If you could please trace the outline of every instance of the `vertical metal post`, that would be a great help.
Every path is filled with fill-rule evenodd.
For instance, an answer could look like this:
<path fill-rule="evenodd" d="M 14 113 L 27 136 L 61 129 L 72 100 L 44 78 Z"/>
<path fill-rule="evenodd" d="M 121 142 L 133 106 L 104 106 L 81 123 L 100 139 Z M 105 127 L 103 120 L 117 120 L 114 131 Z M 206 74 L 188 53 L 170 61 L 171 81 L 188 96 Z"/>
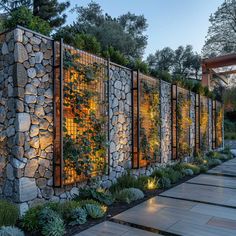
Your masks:
<path fill-rule="evenodd" d="M 64 103 L 63 98 L 64 98 L 64 94 L 63 90 L 64 86 L 63 80 L 64 82 L 63 67 L 63 60 L 64 62 L 63 55 L 64 51 L 63 42 L 63 38 L 61 38 L 60 43 L 60 112 L 60 127 L 61 141 L 60 139 L 61 147 L 61 168 L 60 172 L 61 176 L 60 180 L 61 182 L 61 187 L 63 184 L 63 169 L 64 165 L 63 150 L 63 124 L 64 116 L 63 107 Z"/>
<path fill-rule="evenodd" d="M 58 52 L 56 48 L 56 44 L 57 43 L 53 42 L 53 77 L 54 89 L 53 87 L 54 95 L 54 149 L 54 164 L 53 162 L 54 171 L 53 176 L 54 174 L 54 186 L 57 187 L 61 187 L 63 184 L 63 95 L 63 41 L 61 38 L 59 45 L 59 58 L 57 61 L 57 56 Z"/>
<path fill-rule="evenodd" d="M 139 75 L 140 73 L 138 69 L 137 72 L 137 154 L 138 158 L 137 163 L 137 168 L 141 167 L 140 166 L 140 84 Z"/>
<path fill-rule="evenodd" d="M 134 84 L 133 86 L 134 82 L 134 77 L 133 79 L 134 75 L 133 70 L 131 72 L 131 117 L 132 133 L 132 138 L 131 142 L 132 148 L 132 168 L 136 167 L 135 166 L 134 153 L 135 152 L 134 147 L 134 134 L 135 136 L 134 131 Z"/>
<path fill-rule="evenodd" d="M 110 134 L 111 126 L 110 128 L 111 124 L 110 126 L 111 121 L 110 112 L 110 58 L 108 58 L 107 61 L 107 95 L 106 93 L 107 97 L 107 99 L 108 111 L 107 109 L 108 115 L 107 113 L 108 117 L 108 128 L 107 126 L 108 130 L 107 134 L 108 144 L 109 144 L 108 147 L 108 159 L 107 163 L 108 165 L 107 172 L 108 176 L 110 172 L 110 157 L 111 159 L 110 150 Z"/>
<path fill-rule="evenodd" d="M 171 144 L 172 156 L 172 160 L 175 160 L 177 157 L 178 152 L 177 149 L 177 115 L 177 86 L 176 84 L 172 84 L 171 87 L 171 135 Z M 175 150 L 175 154 L 174 152 Z"/>
<path fill-rule="evenodd" d="M 191 107 L 192 103 L 191 96 L 191 92 L 192 91 L 188 90 L 188 94 L 189 108 L 189 119 L 191 119 Z M 189 148 L 191 144 L 191 125 L 189 125 L 189 129 L 188 140 Z M 189 155 L 193 154 L 191 153 L 191 149 L 190 147 Z"/>

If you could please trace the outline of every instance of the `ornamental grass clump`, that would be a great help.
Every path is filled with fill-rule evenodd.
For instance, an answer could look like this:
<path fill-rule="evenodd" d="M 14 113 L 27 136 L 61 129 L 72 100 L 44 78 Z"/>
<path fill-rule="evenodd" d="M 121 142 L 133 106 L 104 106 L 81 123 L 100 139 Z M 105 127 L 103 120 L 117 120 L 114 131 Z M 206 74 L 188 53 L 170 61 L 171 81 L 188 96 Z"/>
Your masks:
<path fill-rule="evenodd" d="M 100 188 L 80 188 L 79 193 L 79 195 L 74 195 L 73 199 L 76 201 L 84 200 L 89 199 L 93 199 L 98 201 L 103 204 L 107 205 L 111 205 L 114 201 L 112 194 L 107 190 Z"/>
<path fill-rule="evenodd" d="M 134 188 L 125 188 L 121 190 L 115 194 L 115 197 L 117 201 L 128 203 L 128 204 L 134 201 L 144 198 L 144 194 L 140 189 Z"/>
<path fill-rule="evenodd" d="M 58 213 L 47 207 L 46 207 L 42 209 L 39 214 L 39 224 L 41 228 L 41 231 L 44 236 L 63 236 L 65 233 L 65 227 L 63 219 L 62 220 Z"/>
<path fill-rule="evenodd" d="M 104 216 L 107 210 L 108 209 L 104 206 L 100 206 L 93 204 L 86 204 L 85 207 L 86 210 L 88 215 L 92 218 L 95 219 L 100 218 Z"/>
<path fill-rule="evenodd" d="M 165 177 L 160 178 L 159 181 L 160 188 L 165 189 L 167 189 L 171 187 L 171 180 L 169 178 L 164 176 Z"/>
<path fill-rule="evenodd" d="M 86 223 L 87 219 L 87 211 L 85 209 L 78 207 L 74 209 L 70 212 L 70 221 L 69 225 L 70 225 L 74 226 L 72 225 L 82 224 Z"/>
<path fill-rule="evenodd" d="M 23 231 L 16 227 L 10 226 L 4 226 L 0 228 L 0 236 L 23 236 L 25 235 Z"/>
<path fill-rule="evenodd" d="M 0 200 L 0 227 L 3 226 L 11 226 L 15 225 L 17 220 L 18 220 L 19 216 L 19 211 L 17 207 L 13 204 L 5 200 Z"/>
<path fill-rule="evenodd" d="M 136 178 L 129 173 L 126 174 L 118 178 L 116 183 L 112 185 L 109 189 L 111 193 L 115 193 L 120 191 L 121 190 L 125 188 L 135 188 L 142 189 L 144 188 L 143 183 L 143 182 L 138 180 L 138 178 Z"/>
<path fill-rule="evenodd" d="M 194 173 L 195 174 L 199 174 L 200 173 L 200 169 L 197 165 L 189 163 L 182 163 L 184 169 L 191 169 Z"/>
<path fill-rule="evenodd" d="M 194 173 L 192 169 L 183 169 L 183 174 L 186 176 L 190 176 L 194 175 Z"/>

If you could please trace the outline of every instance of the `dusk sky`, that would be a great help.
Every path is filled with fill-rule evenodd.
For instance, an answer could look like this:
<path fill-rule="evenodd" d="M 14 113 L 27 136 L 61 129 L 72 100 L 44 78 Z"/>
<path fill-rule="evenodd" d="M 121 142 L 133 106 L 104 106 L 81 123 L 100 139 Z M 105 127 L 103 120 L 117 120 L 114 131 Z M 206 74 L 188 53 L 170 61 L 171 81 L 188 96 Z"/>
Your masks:
<path fill-rule="evenodd" d="M 104 11 L 114 17 L 121 15 L 129 11 L 136 14 L 143 14 L 147 20 L 149 26 L 146 32 L 148 36 L 148 44 L 146 48 L 144 58 L 149 54 L 154 52 L 158 49 L 168 46 L 174 49 L 181 45 L 185 45 L 189 44 L 193 45 L 195 51 L 200 53 L 207 34 L 209 23 L 209 18 L 210 14 L 215 12 L 219 6 L 223 3 L 223 0 L 121 0 L 117 1 L 109 0 L 96 0 L 95 2 L 99 3 Z M 72 9 L 76 4 L 80 6 L 86 6 L 91 0 L 70 0 Z M 76 19 L 76 14 L 68 13 L 67 24 L 71 23 Z"/>

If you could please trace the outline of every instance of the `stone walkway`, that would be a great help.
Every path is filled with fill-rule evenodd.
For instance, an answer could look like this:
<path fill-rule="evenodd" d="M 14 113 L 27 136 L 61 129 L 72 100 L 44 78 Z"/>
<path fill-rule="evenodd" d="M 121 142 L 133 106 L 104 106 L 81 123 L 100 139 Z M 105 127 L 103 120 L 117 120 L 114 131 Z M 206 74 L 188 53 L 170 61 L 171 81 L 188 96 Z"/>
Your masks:
<path fill-rule="evenodd" d="M 208 236 L 236 236 L 236 159 L 232 159 L 213 169 L 171 189 L 164 192 L 159 196 L 150 199 L 114 217 L 109 221 L 104 222 L 84 231 L 76 236 L 107 236 L 111 235 L 116 236 L 138 235 L 136 236 L 166 235 Z"/>

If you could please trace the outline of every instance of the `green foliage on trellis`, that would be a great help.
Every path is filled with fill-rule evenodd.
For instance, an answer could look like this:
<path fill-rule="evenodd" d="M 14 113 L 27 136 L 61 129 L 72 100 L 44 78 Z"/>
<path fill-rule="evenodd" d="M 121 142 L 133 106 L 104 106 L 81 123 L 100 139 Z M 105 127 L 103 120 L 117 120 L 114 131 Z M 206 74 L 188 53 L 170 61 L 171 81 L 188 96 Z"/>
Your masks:
<path fill-rule="evenodd" d="M 183 158 L 188 155 L 190 155 L 191 149 L 189 144 L 189 140 L 187 140 L 185 139 L 188 131 L 192 122 L 192 121 L 189 116 L 189 113 L 187 117 L 186 115 L 185 117 L 184 110 L 187 107 L 185 106 L 190 107 L 190 103 L 189 96 L 186 98 L 183 93 L 179 92 L 177 102 L 176 112 L 177 120 L 177 141 L 178 153 L 178 157 L 182 159 Z M 188 127 L 184 127 L 185 124 Z"/>
<path fill-rule="evenodd" d="M 150 108 L 149 112 L 148 110 L 151 126 L 150 134 L 148 135 L 143 123 L 143 119 L 144 118 L 140 117 L 140 137 L 141 135 L 140 146 L 141 151 L 143 154 L 143 159 L 148 160 L 157 160 L 158 156 L 160 156 L 160 126 L 161 122 L 160 115 L 160 100 L 159 87 L 157 82 L 156 85 L 152 85 L 142 80 L 141 82 L 143 86 L 143 94 L 147 96 L 146 100 L 148 103 L 148 105 Z"/>
<path fill-rule="evenodd" d="M 65 50 L 64 57 L 64 65 L 66 70 L 69 71 L 69 80 L 64 82 L 64 107 L 69 108 L 74 117 L 73 120 L 76 125 L 76 138 L 72 138 L 66 127 L 66 119 L 64 119 L 64 144 L 63 148 L 65 164 L 68 168 L 74 169 L 78 175 L 82 175 L 86 177 L 90 176 L 93 171 L 99 172 L 103 172 L 105 168 L 106 149 L 107 145 L 106 140 L 106 134 L 104 130 L 105 119 L 97 116 L 96 111 L 90 104 L 91 100 L 98 96 L 98 92 L 89 90 L 88 87 L 91 83 L 96 83 L 99 78 L 99 74 L 101 71 L 101 67 L 96 63 L 85 65 L 79 62 L 80 54 L 73 54 L 67 50 Z M 82 83 L 86 86 L 81 86 Z"/>

